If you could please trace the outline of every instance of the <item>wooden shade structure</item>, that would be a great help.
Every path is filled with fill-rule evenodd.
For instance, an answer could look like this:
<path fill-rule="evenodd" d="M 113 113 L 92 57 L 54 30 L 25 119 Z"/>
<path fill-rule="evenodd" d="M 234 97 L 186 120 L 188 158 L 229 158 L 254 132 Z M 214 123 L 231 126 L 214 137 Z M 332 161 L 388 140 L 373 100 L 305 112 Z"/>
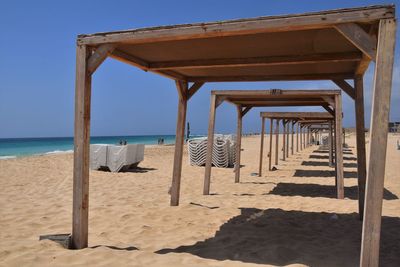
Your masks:
<path fill-rule="evenodd" d="M 75 248 L 83 248 L 88 246 L 89 172 L 89 155 L 91 80 L 92 75 L 106 58 L 110 57 L 147 71 L 168 77 L 175 81 L 179 96 L 175 151 L 171 195 L 171 205 L 178 205 L 187 102 L 205 82 L 226 81 L 326 80 L 332 80 L 355 100 L 356 108 L 358 171 L 360 181 L 364 181 L 366 176 L 363 93 L 363 75 L 370 61 L 375 61 L 375 77 L 371 125 L 370 160 L 367 182 L 365 219 L 363 227 L 363 237 L 361 259 L 361 265 L 377 266 L 379 256 L 379 244 L 383 183 L 384 178 L 388 120 L 394 52 L 395 30 L 394 6 L 388 5 L 335 10 L 293 15 L 265 17 L 216 22 L 178 25 L 79 35 L 77 41 L 75 107 L 73 211 L 72 244 Z M 344 79 L 354 79 L 354 87 L 347 83 Z M 360 194 L 364 195 L 364 190 L 360 185 Z"/>
<path fill-rule="evenodd" d="M 207 149 L 203 194 L 208 195 L 210 190 L 211 170 L 212 153 L 215 122 L 216 109 L 224 100 L 236 106 L 237 112 L 236 152 L 235 175 L 235 182 L 238 183 L 240 178 L 242 119 L 249 110 L 254 107 L 274 107 L 297 106 L 321 106 L 330 112 L 319 114 L 304 113 L 302 118 L 307 119 L 313 118 L 317 119 L 324 118 L 335 118 L 335 132 L 342 133 L 342 115 L 341 94 L 341 90 L 297 90 L 293 89 L 289 90 L 273 89 L 269 90 L 215 90 L 211 92 L 211 97 Z M 336 165 L 336 179 L 338 187 L 338 198 L 344 198 L 343 171 L 342 140 L 341 134 L 335 136 L 337 158 Z M 283 156 L 285 159 L 286 151 L 286 144 L 288 141 L 284 135 L 283 142 L 284 149 Z M 284 117 L 276 120 L 279 126 L 279 119 L 289 119 L 294 114 L 286 113 L 290 116 L 286 117 L 281 114 Z M 276 149 L 275 158 L 277 165 L 278 159 L 278 149 Z M 278 134 L 276 140 L 276 148 L 278 148 Z M 277 113 L 270 113 L 273 115 L 279 114 Z M 270 138 L 270 146 L 272 142 Z"/>
<path fill-rule="evenodd" d="M 305 125 L 311 125 L 315 126 L 315 124 L 322 125 L 326 124 L 331 125 L 335 115 L 328 112 L 260 112 L 261 122 L 262 122 L 260 142 L 259 172 L 259 176 L 262 176 L 262 169 L 264 145 L 265 125 L 265 120 L 270 119 L 270 128 L 269 161 L 269 170 L 272 171 L 272 141 L 273 125 L 275 120 L 280 121 L 284 124 L 284 142 L 287 144 L 283 146 L 283 152 L 284 158 L 289 156 L 289 129 L 286 129 L 285 125 L 289 126 L 291 122 L 291 154 L 294 155 L 294 142 L 295 126 L 297 123 L 296 145 L 298 153 L 299 141 L 299 134 L 302 134 L 301 128 Z M 332 166 L 332 155 L 333 151 L 332 147 L 332 143 L 329 144 L 329 160 L 330 166 Z M 338 188 L 338 198 L 342 198 L 343 192 L 342 193 L 343 188 Z M 278 146 L 275 149 L 275 154 L 278 154 Z M 332 130 L 332 126 L 328 129 Z M 302 136 L 300 136 L 300 140 L 302 140 Z M 340 177 L 336 176 L 336 180 Z"/>

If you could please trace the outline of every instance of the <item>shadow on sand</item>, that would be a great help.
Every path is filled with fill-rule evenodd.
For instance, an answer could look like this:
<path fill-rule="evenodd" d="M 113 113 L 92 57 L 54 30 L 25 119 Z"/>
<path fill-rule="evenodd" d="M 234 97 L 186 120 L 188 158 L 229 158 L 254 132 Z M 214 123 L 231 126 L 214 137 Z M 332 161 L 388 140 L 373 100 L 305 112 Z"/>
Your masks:
<path fill-rule="evenodd" d="M 297 169 L 296 171 L 295 169 L 294 177 L 335 177 L 335 171 L 323 170 L 305 170 Z M 344 178 L 357 178 L 357 172 L 355 171 L 344 171 Z"/>
<path fill-rule="evenodd" d="M 327 150 L 315 150 L 311 152 L 314 153 L 318 153 L 325 154 L 329 154 L 329 151 Z M 350 150 L 343 150 L 343 154 L 346 154 L 353 155 L 353 152 Z"/>
<path fill-rule="evenodd" d="M 315 155 L 311 154 L 309 157 L 309 158 L 314 159 L 327 159 L 328 161 L 329 157 L 328 155 Z M 343 159 L 346 160 L 356 161 L 358 159 L 355 157 L 348 157 L 344 156 Z"/>
<path fill-rule="evenodd" d="M 294 211 L 286 211 L 279 209 L 273 209 L 263 210 L 251 208 L 241 208 L 241 214 L 232 218 L 220 227 L 215 236 L 191 245 L 174 248 L 167 248 L 157 251 L 158 254 L 179 253 L 189 253 L 206 259 L 239 261 L 250 263 L 277 265 L 303 264 L 309 266 L 358 266 L 359 262 L 362 223 L 358 219 L 358 214 L 339 214 L 337 218 L 333 213 L 325 213 Z M 400 266 L 400 236 L 397 231 L 400 227 L 400 218 L 394 217 L 382 217 L 382 226 L 380 266 Z"/>
<path fill-rule="evenodd" d="M 313 184 L 305 184 L 283 183 L 278 183 L 270 192 L 265 194 L 266 195 L 270 194 L 284 196 L 293 196 L 314 197 L 337 198 L 336 186 Z M 344 187 L 345 197 L 354 200 L 358 199 L 358 186 L 352 186 L 350 187 Z M 384 200 L 395 200 L 399 198 L 387 189 L 384 189 Z"/>
<path fill-rule="evenodd" d="M 306 166 L 329 166 L 329 162 L 321 161 L 303 161 L 301 164 L 301 165 Z M 357 167 L 357 163 L 345 163 L 347 162 L 343 163 L 343 166 L 349 168 L 355 168 Z"/>
<path fill-rule="evenodd" d="M 89 247 L 93 249 L 97 248 L 102 247 L 108 248 L 113 250 L 130 251 L 139 250 L 139 249 L 133 246 L 124 247 L 120 247 L 107 245 L 97 245 L 95 246 Z"/>

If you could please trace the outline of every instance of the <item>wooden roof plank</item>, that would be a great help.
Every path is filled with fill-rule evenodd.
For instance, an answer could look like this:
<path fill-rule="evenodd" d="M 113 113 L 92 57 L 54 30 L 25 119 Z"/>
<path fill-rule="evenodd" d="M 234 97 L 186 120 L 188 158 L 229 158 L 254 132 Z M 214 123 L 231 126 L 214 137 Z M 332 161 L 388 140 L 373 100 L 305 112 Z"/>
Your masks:
<path fill-rule="evenodd" d="M 249 34 L 264 32 L 287 31 L 309 29 L 328 27 L 340 23 L 368 23 L 375 22 L 380 19 L 389 18 L 394 18 L 394 5 L 382 5 L 376 6 L 332 10 L 317 12 L 291 15 L 263 17 L 235 20 L 204 23 L 188 24 L 146 28 L 123 31 L 107 32 L 83 35 L 78 35 L 77 44 L 96 45 L 104 43 L 122 42 L 137 43 L 198 38 L 203 38 Z"/>

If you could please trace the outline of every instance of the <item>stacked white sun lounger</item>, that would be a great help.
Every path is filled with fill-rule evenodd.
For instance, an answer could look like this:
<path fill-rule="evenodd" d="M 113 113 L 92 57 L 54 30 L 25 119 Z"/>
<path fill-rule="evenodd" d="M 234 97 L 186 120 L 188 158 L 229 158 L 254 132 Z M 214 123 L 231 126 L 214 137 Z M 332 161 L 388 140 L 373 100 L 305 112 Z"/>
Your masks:
<path fill-rule="evenodd" d="M 215 135 L 214 138 L 213 150 L 212 159 L 212 164 L 217 167 L 224 167 L 224 168 L 233 166 L 235 162 L 235 145 L 234 138 L 230 135 Z M 201 166 L 205 165 L 206 159 L 207 142 L 207 138 L 196 138 L 188 140 L 188 146 L 189 160 L 191 165 Z"/>
<path fill-rule="evenodd" d="M 121 146 L 117 145 L 99 144 L 90 145 L 90 165 L 91 169 L 96 170 L 102 167 L 108 167 L 111 172 L 119 172 L 120 170 L 132 167 L 140 163 L 144 158 L 144 144 L 130 144 Z"/>

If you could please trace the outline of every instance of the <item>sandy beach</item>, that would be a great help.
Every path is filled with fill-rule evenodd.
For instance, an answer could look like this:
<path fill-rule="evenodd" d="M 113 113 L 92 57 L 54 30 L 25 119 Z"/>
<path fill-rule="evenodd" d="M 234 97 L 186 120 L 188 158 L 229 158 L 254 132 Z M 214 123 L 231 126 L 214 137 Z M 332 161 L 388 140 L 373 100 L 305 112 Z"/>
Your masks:
<path fill-rule="evenodd" d="M 355 135 L 345 137 L 350 149 L 345 152 L 345 200 L 335 199 L 334 169 L 328 166 L 328 154 L 314 146 L 290 156 L 285 162 L 281 161 L 276 172 L 264 171 L 262 178 L 254 175 L 258 170 L 259 136 L 243 138 L 241 182 L 235 185 L 233 169 L 212 168 L 211 196 L 202 196 L 204 167 L 189 166 L 186 148 L 184 156 L 180 207 L 170 207 L 168 191 L 171 178 L 174 146 L 154 146 L 146 147 L 144 160 L 135 171 L 117 173 L 90 171 L 89 248 L 80 250 L 68 250 L 53 241 L 39 241 L 39 235 L 70 233 L 72 212 L 72 178 L 73 154 L 50 155 L 0 160 L 0 266 L 69 266 L 73 265 L 108 266 L 269 266 L 358 266 L 361 237 L 361 223 L 358 219 Z M 381 244 L 381 266 L 400 266 L 400 157 L 400 151 L 395 148 L 400 136 L 389 135 L 384 196 Z M 263 168 L 267 168 L 267 157 Z"/>

